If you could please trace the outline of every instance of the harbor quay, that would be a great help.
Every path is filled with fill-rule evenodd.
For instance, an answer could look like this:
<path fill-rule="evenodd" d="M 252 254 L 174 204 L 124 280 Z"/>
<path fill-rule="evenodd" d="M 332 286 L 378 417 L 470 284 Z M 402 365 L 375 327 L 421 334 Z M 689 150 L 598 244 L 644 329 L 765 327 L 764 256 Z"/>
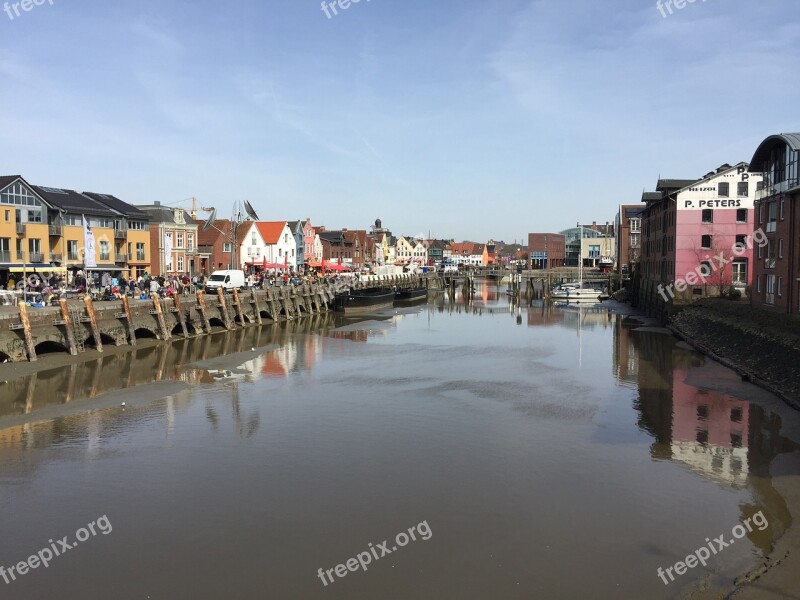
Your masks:
<path fill-rule="evenodd" d="M 123 296 L 120 300 L 94 301 L 89 295 L 79 299 L 61 299 L 55 307 L 31 308 L 21 301 L 18 306 L 0 306 L 0 360 L 12 362 L 37 361 L 37 352 L 59 350 L 75 355 L 84 352 L 87 345 L 102 353 L 104 345 L 136 345 L 137 339 L 148 338 L 165 341 L 177 336 L 188 337 L 265 323 L 297 319 L 333 310 L 335 299 L 354 290 L 377 288 L 382 289 L 398 289 L 439 286 L 435 277 L 409 274 L 367 276 L 347 284 L 347 289 L 342 289 L 341 282 L 310 283 L 297 286 L 282 286 L 260 289 L 233 290 L 230 294 L 218 289 L 216 295 L 200 291 L 190 295 L 177 294 L 171 297 L 141 300 Z"/>

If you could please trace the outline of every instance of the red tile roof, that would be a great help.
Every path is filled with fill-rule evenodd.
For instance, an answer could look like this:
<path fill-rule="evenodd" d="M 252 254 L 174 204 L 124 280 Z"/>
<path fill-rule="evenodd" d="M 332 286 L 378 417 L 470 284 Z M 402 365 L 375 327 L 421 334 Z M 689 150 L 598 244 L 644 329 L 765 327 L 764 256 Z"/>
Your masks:
<path fill-rule="evenodd" d="M 270 245 L 277 244 L 287 222 L 283 221 L 275 222 L 264 222 L 258 221 L 256 225 L 261 236 L 266 244 Z"/>

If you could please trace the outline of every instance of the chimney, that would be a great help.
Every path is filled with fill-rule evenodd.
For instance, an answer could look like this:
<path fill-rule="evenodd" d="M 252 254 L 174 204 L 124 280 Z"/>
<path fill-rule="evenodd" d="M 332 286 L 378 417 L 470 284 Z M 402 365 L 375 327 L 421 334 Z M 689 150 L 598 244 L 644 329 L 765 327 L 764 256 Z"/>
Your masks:
<path fill-rule="evenodd" d="M 155 202 L 154 200 L 154 206 L 160 206 L 160 201 L 156 200 Z"/>

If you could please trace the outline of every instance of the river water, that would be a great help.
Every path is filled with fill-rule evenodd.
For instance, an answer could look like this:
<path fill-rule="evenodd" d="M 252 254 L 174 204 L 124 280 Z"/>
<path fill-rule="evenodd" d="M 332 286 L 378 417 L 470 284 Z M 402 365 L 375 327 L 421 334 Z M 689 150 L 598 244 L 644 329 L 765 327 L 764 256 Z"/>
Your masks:
<path fill-rule="evenodd" d="M 652 599 L 681 597 L 699 584 L 724 587 L 752 567 L 793 523 L 772 466 L 797 450 L 797 417 L 776 399 L 684 346 L 664 331 L 602 308 L 510 306 L 502 290 L 481 284 L 471 305 L 439 296 L 419 308 L 396 309 L 364 322 L 341 322 L 331 315 L 143 348 L 15 379 L 10 365 L 2 365 L 0 388 L 0 564 L 7 569 L 63 539 L 87 538 L 48 562 L 0 583 L 1 598 L 173 599 L 260 598 L 443 598 Z M 722 534 L 730 542 L 734 528 L 748 518 L 751 528 L 698 566 L 666 583 L 657 575 Z M 78 530 L 99 519 L 94 533 Z"/>

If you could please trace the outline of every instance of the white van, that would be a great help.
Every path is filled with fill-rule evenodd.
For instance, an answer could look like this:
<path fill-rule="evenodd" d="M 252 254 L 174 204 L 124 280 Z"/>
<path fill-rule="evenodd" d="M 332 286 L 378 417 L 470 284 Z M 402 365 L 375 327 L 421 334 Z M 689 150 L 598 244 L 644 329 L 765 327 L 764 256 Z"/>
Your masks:
<path fill-rule="evenodd" d="M 241 290 L 245 289 L 245 273 L 241 270 L 221 270 L 213 272 L 207 280 L 205 286 L 205 292 L 217 294 L 217 289 L 221 287 L 226 293 L 235 289 Z"/>

